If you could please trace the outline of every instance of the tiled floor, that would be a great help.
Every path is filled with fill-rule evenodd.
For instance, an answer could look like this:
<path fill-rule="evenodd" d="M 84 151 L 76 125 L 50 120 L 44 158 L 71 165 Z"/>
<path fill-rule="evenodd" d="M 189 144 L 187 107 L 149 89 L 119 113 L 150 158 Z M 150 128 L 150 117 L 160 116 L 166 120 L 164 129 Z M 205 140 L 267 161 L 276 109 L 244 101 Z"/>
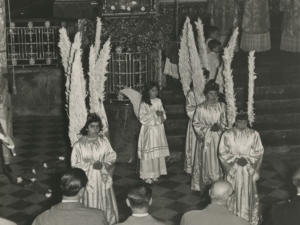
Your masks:
<path fill-rule="evenodd" d="M 0 216 L 16 222 L 19 224 L 31 224 L 32 220 L 40 213 L 60 201 L 60 194 L 58 190 L 59 179 L 61 174 L 68 165 L 68 161 L 62 161 L 57 157 L 64 156 L 67 160 L 70 154 L 70 150 L 66 130 L 67 126 L 63 122 L 61 118 L 52 117 L 46 118 L 25 117 L 14 119 L 14 131 L 17 147 L 16 151 L 18 156 L 13 158 L 11 166 L 16 178 L 22 176 L 23 184 L 11 185 L 4 176 L 0 176 Z M 167 222 L 167 224 L 179 224 L 182 214 L 187 211 L 194 209 L 199 209 L 204 208 L 207 203 L 201 201 L 199 193 L 190 190 L 190 177 L 183 173 L 180 163 L 170 163 L 168 166 L 168 175 L 160 178 L 159 182 L 152 186 L 154 198 L 153 204 L 150 208 L 150 213 L 156 218 Z M 271 204 L 275 202 L 287 199 L 293 192 L 292 184 L 288 181 L 292 170 L 299 165 L 300 158 L 297 154 L 291 157 L 285 157 L 275 158 L 269 157 L 264 159 L 261 171 L 261 177 L 258 183 L 258 189 L 261 205 L 262 214 L 266 217 Z M 125 192 L 127 186 L 136 182 L 140 181 L 134 167 L 127 165 L 117 165 L 114 174 L 114 188 L 117 198 L 121 222 L 129 216 L 130 212 L 129 208 L 125 205 Z M 52 196 L 48 199 L 45 194 L 49 188 L 53 190 Z M 37 178 L 34 183 L 29 180 L 33 178 Z M 32 174 L 32 169 L 35 169 L 36 174 Z M 43 167 L 46 162 L 47 168 Z"/>

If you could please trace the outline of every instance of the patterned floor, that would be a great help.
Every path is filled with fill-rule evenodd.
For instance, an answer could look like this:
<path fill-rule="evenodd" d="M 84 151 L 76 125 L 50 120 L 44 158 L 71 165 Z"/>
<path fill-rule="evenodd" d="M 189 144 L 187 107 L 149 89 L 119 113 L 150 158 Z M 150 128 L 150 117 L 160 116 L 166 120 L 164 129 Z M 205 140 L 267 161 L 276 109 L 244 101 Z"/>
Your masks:
<path fill-rule="evenodd" d="M 66 133 L 66 125 L 61 118 L 51 117 L 25 117 L 14 119 L 14 131 L 17 147 L 16 151 L 18 156 L 13 158 L 11 166 L 16 178 L 22 177 L 22 183 L 14 185 L 9 184 L 9 182 L 4 176 L 0 176 L 0 216 L 8 219 L 14 221 L 19 224 L 31 224 L 32 220 L 40 213 L 49 208 L 56 203 L 60 201 L 60 194 L 58 190 L 59 179 L 61 174 L 68 165 L 68 162 L 59 160 L 59 157 L 69 158 L 70 150 Z M 190 177 L 182 172 L 180 163 L 168 163 L 168 175 L 160 178 L 159 182 L 152 186 L 154 198 L 153 204 L 150 208 L 150 213 L 156 218 L 160 220 L 165 221 L 169 224 L 179 224 L 182 214 L 187 211 L 194 209 L 199 209 L 204 208 L 207 203 L 201 201 L 198 192 L 194 192 L 190 190 Z M 291 172 L 300 162 L 300 157 L 296 154 L 295 156 L 275 158 L 268 157 L 264 159 L 261 172 L 261 178 L 258 182 L 258 188 L 262 212 L 265 218 L 272 203 L 286 199 L 293 194 L 294 189 L 292 185 L 289 181 Z M 120 221 L 124 221 L 130 214 L 130 210 L 125 203 L 125 195 L 126 187 L 136 182 L 140 181 L 134 167 L 127 165 L 117 165 L 114 175 L 114 188 L 117 198 L 120 216 Z M 45 194 L 49 188 L 52 190 L 52 196 L 48 199 Z M 37 180 L 34 182 L 30 181 L 33 177 Z M 34 169 L 35 174 L 31 171 Z"/>

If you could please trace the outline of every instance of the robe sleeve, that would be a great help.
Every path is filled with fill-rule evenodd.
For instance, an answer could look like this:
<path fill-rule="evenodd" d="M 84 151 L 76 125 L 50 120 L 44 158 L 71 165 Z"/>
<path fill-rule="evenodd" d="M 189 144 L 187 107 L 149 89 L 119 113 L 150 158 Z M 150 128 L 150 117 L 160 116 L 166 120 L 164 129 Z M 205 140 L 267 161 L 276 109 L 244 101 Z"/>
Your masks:
<path fill-rule="evenodd" d="M 203 114 L 205 113 L 202 107 L 201 106 L 196 108 L 195 114 L 193 118 L 193 125 L 196 135 L 198 139 L 203 139 L 208 130 L 211 128 L 211 125 L 210 125 L 205 124 L 202 113 Z"/>
<path fill-rule="evenodd" d="M 249 164 L 255 172 L 256 173 L 258 174 L 262 161 L 262 157 L 264 152 L 264 148 L 263 148 L 259 133 L 255 131 L 253 136 L 253 141 L 249 155 L 245 157 L 247 160 Z"/>
<path fill-rule="evenodd" d="M 115 152 L 112 148 L 107 138 L 105 137 L 103 137 L 103 142 L 104 142 L 103 146 L 103 150 L 106 152 L 104 156 L 100 161 L 102 163 L 101 176 L 107 176 L 108 179 L 106 183 L 106 189 L 110 188 L 112 186 L 112 182 L 113 170 L 114 172 L 116 158 L 117 156 Z"/>
<path fill-rule="evenodd" d="M 163 113 L 162 117 L 158 118 L 160 117 L 157 118 L 158 122 L 157 120 L 158 124 L 165 123 L 163 122 L 167 119 L 165 110 L 164 110 L 161 100 L 160 101 L 159 99 L 160 103 L 159 111 L 163 111 Z"/>
<path fill-rule="evenodd" d="M 197 105 L 196 104 L 194 93 L 193 91 L 189 91 L 186 98 L 186 111 L 188 116 L 192 121 L 193 119 L 193 118 L 196 108 Z"/>
<path fill-rule="evenodd" d="M 225 172 L 227 176 L 229 172 L 234 165 L 238 158 L 235 154 L 232 153 L 230 143 L 230 137 L 229 133 L 225 132 L 222 136 L 220 141 L 219 148 L 219 154 L 220 160 L 223 166 L 223 168 L 225 171 Z"/>
<path fill-rule="evenodd" d="M 33 222 L 32 225 L 42 225 L 47 223 L 47 218 L 49 218 L 49 211 L 46 211 L 44 212 L 38 216 L 36 218 Z M 12 223 L 11 225 L 13 225 Z"/>
<path fill-rule="evenodd" d="M 82 158 L 82 153 L 80 148 L 80 144 L 78 141 L 74 146 L 72 151 L 71 160 L 71 166 L 74 167 L 79 168 L 86 172 L 88 172 L 93 164 L 92 162 L 85 162 Z"/>
<path fill-rule="evenodd" d="M 140 106 L 139 117 L 140 122 L 144 125 L 149 126 L 154 126 L 158 125 L 162 123 L 161 118 L 160 118 L 157 116 L 155 111 L 152 111 L 148 109 L 149 107 L 146 103 L 142 102 Z M 164 112 L 164 116 L 166 119 L 166 116 Z M 163 111 L 164 111 L 162 107 L 162 103 L 161 106 L 161 107 Z"/>
<path fill-rule="evenodd" d="M 107 138 L 103 137 L 104 143 L 103 150 L 104 148 L 106 152 L 104 157 L 103 157 L 101 162 L 103 166 L 101 170 L 102 174 L 107 174 L 111 176 L 113 175 L 113 171 L 115 166 L 116 156 L 117 156 L 115 152 L 112 148 Z"/>

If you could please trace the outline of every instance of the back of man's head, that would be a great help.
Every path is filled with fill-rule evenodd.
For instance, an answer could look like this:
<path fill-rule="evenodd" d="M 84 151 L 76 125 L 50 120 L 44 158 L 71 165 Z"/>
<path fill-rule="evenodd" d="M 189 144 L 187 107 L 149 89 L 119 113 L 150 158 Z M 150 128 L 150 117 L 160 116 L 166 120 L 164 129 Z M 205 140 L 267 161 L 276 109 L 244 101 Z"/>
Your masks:
<path fill-rule="evenodd" d="M 294 171 L 292 179 L 294 184 L 295 184 L 298 189 L 300 189 L 300 167 L 299 167 Z"/>
<path fill-rule="evenodd" d="M 209 193 L 211 198 L 211 202 L 217 204 L 222 205 L 226 205 L 229 198 L 233 193 L 233 189 L 231 184 L 227 181 L 223 180 L 222 181 L 218 181 L 213 184 L 211 188 Z"/>
<path fill-rule="evenodd" d="M 220 41 L 213 39 L 214 40 L 210 40 L 208 43 L 208 46 L 211 51 L 213 51 L 217 46 L 221 46 L 222 45 Z"/>
<path fill-rule="evenodd" d="M 85 187 L 88 181 L 88 179 L 84 171 L 78 168 L 73 168 L 69 170 L 62 176 L 61 181 L 61 188 L 63 195 L 68 197 L 72 197 L 77 195 L 81 189 Z"/>
<path fill-rule="evenodd" d="M 140 184 L 135 184 L 135 185 L 131 187 L 127 194 L 127 198 L 129 202 L 131 207 L 134 208 L 142 209 L 143 208 L 148 208 L 150 204 L 152 193 L 152 191 L 150 187 L 143 183 L 138 183 Z"/>

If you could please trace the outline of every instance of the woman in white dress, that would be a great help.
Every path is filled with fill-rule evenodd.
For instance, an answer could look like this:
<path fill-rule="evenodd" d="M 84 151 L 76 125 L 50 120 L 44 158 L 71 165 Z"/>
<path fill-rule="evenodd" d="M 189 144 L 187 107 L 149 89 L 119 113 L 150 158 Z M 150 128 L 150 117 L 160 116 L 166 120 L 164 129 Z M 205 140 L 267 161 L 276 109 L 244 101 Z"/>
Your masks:
<path fill-rule="evenodd" d="M 166 175 L 167 173 L 165 158 L 167 156 L 169 156 L 169 149 L 165 133 L 164 125 L 163 124 L 166 119 L 166 114 L 163 108 L 161 100 L 157 98 L 159 89 L 158 83 L 153 81 L 146 84 L 145 89 L 143 93 L 142 100 L 140 107 L 139 115 L 139 119 L 142 125 L 141 127 L 138 144 L 138 156 L 140 160 L 140 177 L 148 183 L 153 183 L 153 181 L 157 181 L 157 178 L 161 175 Z"/>
<path fill-rule="evenodd" d="M 118 223 L 118 211 L 114 191 L 112 185 L 112 179 L 116 158 L 116 154 L 113 150 L 108 140 L 101 131 L 102 129 L 102 125 L 100 117 L 95 114 L 90 114 L 85 125 L 81 131 L 82 137 L 74 144 L 72 152 L 71 161 L 72 167 L 80 168 L 85 171 L 88 178 L 88 183 L 82 199 L 83 204 L 87 207 L 102 209 L 106 214 L 107 220 L 110 225 Z"/>
<path fill-rule="evenodd" d="M 221 167 L 218 156 L 218 148 L 220 137 L 226 125 L 226 119 L 225 104 L 218 101 L 219 85 L 214 82 L 214 80 L 210 80 L 205 87 L 204 93 L 206 97 L 206 101 L 197 106 L 193 120 L 193 126 L 196 133 L 197 139 L 196 149 L 195 154 L 195 159 L 193 169 L 191 186 L 192 190 L 200 191 L 204 191 L 207 185 L 209 185 L 223 178 L 222 168 Z"/>

